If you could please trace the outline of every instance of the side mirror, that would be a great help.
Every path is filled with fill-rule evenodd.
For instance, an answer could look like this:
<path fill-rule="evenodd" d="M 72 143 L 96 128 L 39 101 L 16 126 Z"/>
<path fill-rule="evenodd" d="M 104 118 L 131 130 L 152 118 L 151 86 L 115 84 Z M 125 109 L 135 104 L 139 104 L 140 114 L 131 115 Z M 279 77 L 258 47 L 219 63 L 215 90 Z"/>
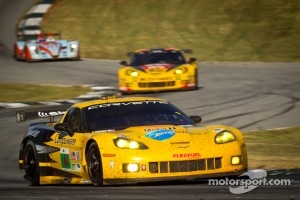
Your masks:
<path fill-rule="evenodd" d="M 189 116 L 192 121 L 196 124 L 201 122 L 202 120 L 201 116 Z"/>
<path fill-rule="evenodd" d="M 126 61 L 121 61 L 120 64 L 121 65 L 127 66 L 128 65 Z"/>
<path fill-rule="evenodd" d="M 66 123 L 58 123 L 54 125 L 54 129 L 59 132 L 65 132 L 72 137 L 74 134 L 74 133 L 70 126 Z"/>
<path fill-rule="evenodd" d="M 188 63 L 192 63 L 196 61 L 196 58 L 190 58 L 188 62 Z"/>

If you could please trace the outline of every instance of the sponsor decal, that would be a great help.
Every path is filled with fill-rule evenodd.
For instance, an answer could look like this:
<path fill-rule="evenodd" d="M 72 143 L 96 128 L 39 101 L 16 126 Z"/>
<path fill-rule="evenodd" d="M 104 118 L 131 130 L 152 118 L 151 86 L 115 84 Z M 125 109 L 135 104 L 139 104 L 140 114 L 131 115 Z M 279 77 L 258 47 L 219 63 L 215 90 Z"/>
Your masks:
<path fill-rule="evenodd" d="M 106 130 L 101 130 L 93 131 L 93 133 L 97 133 L 108 132 L 115 132 L 115 129 L 110 129 Z"/>
<path fill-rule="evenodd" d="M 17 122 L 24 122 L 24 112 L 17 112 Z"/>
<path fill-rule="evenodd" d="M 31 131 L 27 134 L 33 137 L 37 137 L 40 132 L 39 130 L 35 130 Z"/>
<path fill-rule="evenodd" d="M 38 116 L 42 118 L 45 117 L 59 116 L 64 114 L 66 111 L 55 111 L 51 112 L 38 112 Z"/>
<path fill-rule="evenodd" d="M 101 104 L 95 105 L 88 107 L 88 110 L 90 110 L 94 109 L 107 107 L 118 106 L 124 106 L 133 105 L 150 104 L 168 104 L 167 102 L 161 101 L 142 101 L 138 102 L 123 102 L 117 103 L 105 104 Z"/>
<path fill-rule="evenodd" d="M 212 132 L 217 132 L 218 133 L 224 130 L 225 129 L 219 128 L 216 129 Z"/>
<path fill-rule="evenodd" d="M 114 161 L 110 161 L 109 164 L 110 168 L 113 169 L 115 165 Z"/>
<path fill-rule="evenodd" d="M 60 150 L 60 154 L 62 169 L 69 169 L 67 170 L 71 169 L 70 159 L 69 150 L 70 149 L 65 148 L 61 148 Z"/>
<path fill-rule="evenodd" d="M 172 130 L 156 130 L 151 132 L 150 132 L 145 135 L 147 137 L 152 139 L 161 141 L 164 140 L 168 139 L 174 136 L 175 132 Z"/>
<path fill-rule="evenodd" d="M 80 171 L 81 165 L 78 163 L 72 163 L 72 165 L 71 170 L 79 172 L 77 171 Z"/>
<path fill-rule="evenodd" d="M 70 159 L 73 160 L 79 160 L 79 151 L 72 151 L 70 155 Z"/>
<path fill-rule="evenodd" d="M 157 131 L 164 130 L 174 130 L 177 128 L 173 127 L 168 127 L 166 128 L 145 128 L 144 131 L 147 132 Z"/>
<path fill-rule="evenodd" d="M 66 184 L 71 184 L 72 178 L 71 177 L 67 177 L 63 179 L 63 183 Z"/>
<path fill-rule="evenodd" d="M 200 153 L 196 152 L 194 153 L 189 153 L 177 154 L 173 154 L 173 158 L 197 158 L 201 157 Z"/>
<path fill-rule="evenodd" d="M 117 137 L 122 138 L 127 138 L 127 136 L 122 134 L 118 134 Z"/>
<path fill-rule="evenodd" d="M 55 140 L 54 142 L 57 143 L 63 144 L 74 145 L 76 141 L 76 139 L 61 138 L 58 137 L 61 135 L 56 135 Z"/>
<path fill-rule="evenodd" d="M 83 180 L 82 183 L 89 183 L 87 184 L 91 183 L 91 181 L 86 179 L 87 180 Z"/>
<path fill-rule="evenodd" d="M 166 69 L 167 69 L 171 66 L 169 65 L 164 65 L 166 66 L 158 64 L 156 65 L 144 66 L 142 67 L 143 69 L 152 73 L 160 73 L 166 71 Z"/>

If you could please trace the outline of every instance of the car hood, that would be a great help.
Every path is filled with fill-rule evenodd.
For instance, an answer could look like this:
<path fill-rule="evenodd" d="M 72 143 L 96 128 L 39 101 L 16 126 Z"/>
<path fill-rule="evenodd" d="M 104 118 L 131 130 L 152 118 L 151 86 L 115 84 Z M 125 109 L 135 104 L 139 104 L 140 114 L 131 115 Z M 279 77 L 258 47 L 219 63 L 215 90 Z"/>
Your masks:
<path fill-rule="evenodd" d="M 203 135 L 207 134 L 207 130 L 205 127 L 185 126 L 162 125 L 152 125 L 154 126 L 149 126 L 131 127 L 124 130 L 120 131 L 117 132 L 118 137 L 124 137 L 140 141 L 151 141 L 155 142 L 167 141 L 173 143 L 190 143 L 195 135 Z"/>
<path fill-rule="evenodd" d="M 58 55 L 59 51 L 61 48 L 61 44 L 57 42 L 41 42 L 43 43 L 39 43 L 39 50 L 41 50 L 47 52 L 49 54 L 54 55 L 52 56 Z"/>
<path fill-rule="evenodd" d="M 169 71 L 169 70 L 177 67 L 181 65 L 176 64 L 164 63 L 157 63 L 155 64 L 149 64 L 141 66 L 136 67 L 138 68 L 138 69 L 143 71 L 149 74 L 161 74 L 166 72 Z"/>
<path fill-rule="evenodd" d="M 225 126 L 221 125 L 203 126 L 185 126 L 163 125 L 156 125 L 150 126 L 130 127 L 126 129 L 115 131 L 113 130 L 101 131 L 101 133 L 93 133 L 92 137 L 99 142 L 100 146 L 104 149 L 110 149 L 113 140 L 117 138 L 125 138 L 139 142 L 140 142 L 149 147 L 155 147 L 155 149 L 161 149 L 176 150 L 191 148 L 195 148 L 199 150 L 212 149 L 216 145 L 214 139 L 217 134 L 221 131 L 226 130 L 230 130 L 230 127 Z"/>

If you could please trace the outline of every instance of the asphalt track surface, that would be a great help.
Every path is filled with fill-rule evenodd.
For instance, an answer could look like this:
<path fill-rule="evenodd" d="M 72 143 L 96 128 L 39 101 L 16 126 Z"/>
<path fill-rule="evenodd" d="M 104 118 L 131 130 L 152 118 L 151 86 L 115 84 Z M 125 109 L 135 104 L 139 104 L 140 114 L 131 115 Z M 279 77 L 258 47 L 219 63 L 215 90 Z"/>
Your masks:
<path fill-rule="evenodd" d="M 244 131 L 287 127 L 300 125 L 300 106 L 299 102 L 300 94 L 300 70 L 299 63 L 227 63 L 199 63 L 199 71 L 200 89 L 196 91 L 170 92 L 146 94 L 143 96 L 150 96 L 161 97 L 166 99 L 179 107 L 189 115 L 199 114 L 203 117 L 203 124 L 209 124 L 214 123 L 230 125 L 240 128 Z M 0 109 L 0 199 L 82 199 L 198 199 L 299 199 L 300 193 L 300 187 L 299 182 L 300 178 L 299 169 L 292 170 L 284 169 L 274 170 L 268 169 L 268 179 L 292 179 L 292 186 L 260 186 L 254 190 L 244 194 L 234 195 L 229 192 L 229 186 L 209 186 L 206 180 L 141 184 L 137 185 L 109 186 L 99 188 L 91 186 L 51 186 L 31 187 L 26 184 L 18 167 L 18 154 L 20 141 L 29 123 L 16 124 L 15 117 L 15 111 L 29 109 L 29 107 L 12 109 Z M 17 62 L 12 59 L 12 49 L 15 38 L 14 33 L 16 22 L 23 13 L 33 1 L 27 0 L 0 0 L 0 83 L 16 82 L 21 83 L 38 83 L 58 85 L 78 85 L 85 84 L 109 86 L 116 86 L 117 81 L 116 74 L 119 66 L 117 61 L 103 61 L 87 59 L 76 62 L 47 62 L 31 63 Z"/>

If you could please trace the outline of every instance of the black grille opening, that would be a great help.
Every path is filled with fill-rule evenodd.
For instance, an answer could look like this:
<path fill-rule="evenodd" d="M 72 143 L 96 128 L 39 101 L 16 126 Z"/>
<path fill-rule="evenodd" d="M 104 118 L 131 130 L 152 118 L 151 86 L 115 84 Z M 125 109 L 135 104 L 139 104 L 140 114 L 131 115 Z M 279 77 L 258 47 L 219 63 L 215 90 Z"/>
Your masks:
<path fill-rule="evenodd" d="M 144 82 L 138 83 L 139 87 L 144 88 L 159 87 L 168 87 L 173 86 L 175 85 L 175 81 L 169 81 L 165 82 Z"/>
<path fill-rule="evenodd" d="M 215 158 L 215 167 L 216 169 L 221 168 L 222 168 L 222 165 L 221 158 Z"/>
<path fill-rule="evenodd" d="M 171 161 L 170 163 L 169 161 L 170 172 L 179 172 L 180 170 L 179 166 L 179 162 L 177 161 Z"/>
<path fill-rule="evenodd" d="M 168 162 L 160 162 L 160 173 L 168 173 Z"/>
<path fill-rule="evenodd" d="M 198 165 L 198 168 L 196 169 L 201 170 L 206 170 L 206 160 L 205 159 L 201 159 L 197 161 Z"/>
<path fill-rule="evenodd" d="M 214 169 L 214 158 L 210 158 L 208 159 L 207 160 L 207 169 Z"/>
<path fill-rule="evenodd" d="M 189 166 L 188 171 L 197 171 L 198 169 L 198 164 L 197 160 L 191 160 L 193 161 L 189 161 L 188 165 L 189 164 L 188 168 Z"/>
<path fill-rule="evenodd" d="M 213 158 L 203 159 L 183 161 L 173 161 L 153 162 L 149 162 L 149 169 L 151 173 L 166 173 L 170 172 L 171 173 L 178 172 L 182 172 L 197 171 L 215 169 L 222 168 L 222 158 L 220 157 L 218 158 Z"/>
<path fill-rule="evenodd" d="M 152 173 L 158 173 L 158 162 L 150 162 L 149 165 L 149 171 Z"/>

